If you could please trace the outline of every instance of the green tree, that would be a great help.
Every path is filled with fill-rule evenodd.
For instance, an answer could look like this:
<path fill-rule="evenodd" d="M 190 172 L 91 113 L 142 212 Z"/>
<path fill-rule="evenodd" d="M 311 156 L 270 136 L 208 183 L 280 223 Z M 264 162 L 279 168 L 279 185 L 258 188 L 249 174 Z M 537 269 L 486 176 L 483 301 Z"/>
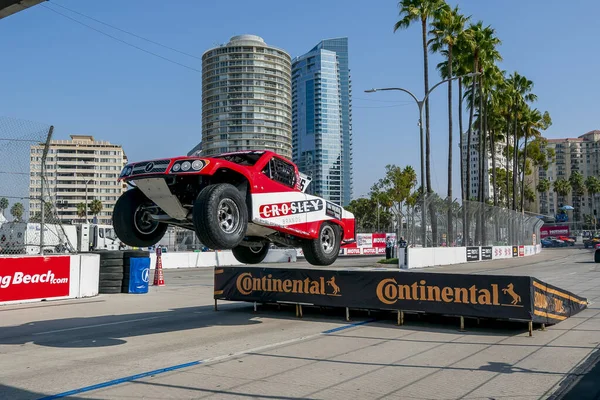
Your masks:
<path fill-rule="evenodd" d="M 540 179 L 536 187 L 537 192 L 541 194 L 542 193 L 548 193 L 551 187 L 551 184 L 548 178 L 543 178 L 541 179 Z M 547 196 L 548 202 L 548 211 L 549 209 L 549 196 Z"/>
<path fill-rule="evenodd" d="M 572 171 L 569 179 L 569 183 L 573 191 L 573 195 L 577 197 L 578 205 L 573 212 L 576 216 L 576 220 L 579 220 L 581 217 L 581 198 L 584 196 L 586 187 L 584 178 L 580 171 Z"/>
<path fill-rule="evenodd" d="M 9 204 L 9 202 L 7 198 L 3 197 L 1 198 L 0 199 L 0 208 L 2 211 L 3 216 L 5 211 L 8 208 Z"/>
<path fill-rule="evenodd" d="M 402 221 L 403 209 L 404 204 L 410 196 L 413 189 L 417 182 L 417 174 L 411 166 L 406 166 L 403 169 L 395 165 L 386 165 L 386 171 L 385 176 L 374 185 L 371 191 L 372 198 L 376 198 L 383 202 L 396 217 L 398 222 Z"/>
<path fill-rule="evenodd" d="M 97 199 L 93 199 L 95 200 L 92 200 L 89 206 L 89 209 L 92 214 L 92 215 L 96 216 L 102 211 L 103 207 L 103 205 L 101 201 Z"/>
<path fill-rule="evenodd" d="M 547 111 L 543 114 L 537 109 L 532 109 L 526 106 L 523 118 L 523 130 L 524 142 L 522 172 L 523 170 L 523 177 L 521 183 L 521 210 L 524 210 L 525 190 L 525 177 L 526 173 L 527 151 L 528 150 L 527 146 L 529 137 L 536 138 L 541 137 L 541 130 L 546 130 L 551 124 L 551 120 Z"/>
<path fill-rule="evenodd" d="M 86 204 L 83 202 L 81 202 L 77 204 L 77 216 L 82 219 L 86 217 Z"/>
<path fill-rule="evenodd" d="M 53 204 L 49 201 L 44 201 L 44 222 L 47 223 L 54 223 L 58 221 L 53 211 Z M 30 218 L 30 222 L 39 223 L 41 222 L 41 212 L 37 211 L 34 215 L 34 216 Z"/>
<path fill-rule="evenodd" d="M 390 225 L 391 221 L 391 214 L 382 207 L 377 208 L 379 206 L 376 200 L 368 198 L 359 198 L 351 201 L 346 208 L 354 214 L 357 228 L 357 232 L 375 231 L 378 226 L 386 227 Z"/>
<path fill-rule="evenodd" d="M 513 114 L 512 116 L 514 129 L 513 130 L 513 187 L 517 188 L 518 164 L 518 151 L 519 135 L 518 122 L 523 119 L 523 115 L 525 114 L 525 108 L 526 102 L 534 102 L 538 97 L 532 93 L 534 85 L 532 81 L 516 72 L 514 72 L 508 79 L 512 100 L 511 106 Z M 517 200 L 517 191 L 513 190 L 512 210 L 516 210 Z"/>
<path fill-rule="evenodd" d="M 458 6 L 453 9 L 446 9 L 438 14 L 432 25 L 431 33 L 434 37 L 431 40 L 431 51 L 436 52 L 442 50 L 446 50 L 447 58 L 447 76 L 443 78 L 453 78 L 453 49 L 465 34 L 465 25 L 470 18 L 460 14 Z M 448 187 L 447 191 L 448 201 L 452 201 L 453 197 L 452 188 L 453 154 L 453 125 L 452 90 L 453 82 L 449 80 L 448 85 L 448 176 Z M 448 241 L 452 242 L 453 225 L 452 208 L 448 206 L 448 214 L 447 219 L 448 223 L 447 232 Z"/>
<path fill-rule="evenodd" d="M 553 191 L 559 196 L 564 197 L 568 195 L 571 190 L 571 186 L 569 182 L 569 181 L 564 178 L 561 177 L 554 181 L 553 186 Z"/>
<path fill-rule="evenodd" d="M 21 221 L 24 213 L 24 207 L 22 203 L 18 202 L 14 203 L 10 210 L 11 215 L 13 216 L 16 221 Z"/>
<path fill-rule="evenodd" d="M 423 55 L 424 75 L 424 91 L 426 94 L 429 90 L 428 61 L 428 22 L 433 19 L 437 18 L 439 14 L 449 9 L 448 4 L 443 0 L 400 0 L 399 5 L 400 10 L 399 12 L 400 20 L 395 23 L 394 28 L 394 32 L 400 29 L 405 29 L 415 22 L 420 22 L 421 26 Z M 428 194 L 433 193 L 431 182 L 430 159 L 430 127 L 429 104 L 429 97 L 425 101 L 425 137 L 426 141 L 425 148 L 425 165 L 426 184 L 422 183 L 426 188 Z M 437 222 L 435 218 L 433 220 L 432 229 L 435 238 L 437 230 Z M 434 210 L 430 209 L 430 212 Z"/>

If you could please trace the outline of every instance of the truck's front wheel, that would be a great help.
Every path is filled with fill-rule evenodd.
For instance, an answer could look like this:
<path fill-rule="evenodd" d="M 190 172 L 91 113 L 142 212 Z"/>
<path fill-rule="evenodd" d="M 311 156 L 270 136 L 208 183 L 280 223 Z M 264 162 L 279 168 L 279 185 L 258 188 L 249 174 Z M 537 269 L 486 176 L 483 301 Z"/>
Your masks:
<path fill-rule="evenodd" d="M 193 211 L 193 219 L 195 230 L 199 240 L 210 249 L 217 250 L 233 249 L 240 244 L 246 234 L 248 222 L 248 213 L 244 199 L 239 190 L 231 184 L 224 183 L 210 185 L 201 190 L 194 204 Z"/>
<path fill-rule="evenodd" d="M 167 231 L 168 226 L 151 219 L 149 215 L 149 209 L 155 205 L 137 188 L 134 188 L 124 193 L 116 202 L 113 212 L 113 228 L 118 238 L 125 244 L 132 247 L 147 247 L 152 246 L 159 242 Z"/>

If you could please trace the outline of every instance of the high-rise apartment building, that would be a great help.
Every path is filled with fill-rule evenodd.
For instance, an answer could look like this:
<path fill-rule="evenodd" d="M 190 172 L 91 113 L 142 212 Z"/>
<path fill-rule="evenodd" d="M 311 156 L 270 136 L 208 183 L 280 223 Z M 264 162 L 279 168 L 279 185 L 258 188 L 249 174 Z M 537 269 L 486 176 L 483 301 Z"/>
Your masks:
<path fill-rule="evenodd" d="M 292 157 L 291 110 L 291 57 L 283 50 L 267 45 L 261 37 L 253 35 L 233 36 L 228 43 L 206 51 L 202 57 L 202 149 L 203 155 L 209 156 L 224 152 L 244 150 L 271 150 L 289 159 Z"/>
<path fill-rule="evenodd" d="M 344 206 L 351 201 L 353 193 L 353 176 L 351 79 L 348 58 L 348 38 L 335 38 L 321 41 L 307 53 L 294 59 L 292 68 L 293 126 L 292 132 L 294 152 L 294 161 L 298 164 L 301 171 L 312 177 L 313 181 L 309 187 L 314 193 Z"/>
<path fill-rule="evenodd" d="M 120 173 L 127 161 L 126 156 L 121 146 L 104 141 L 96 141 L 93 136 L 79 135 L 71 135 L 71 140 L 51 140 L 46 162 L 46 185 L 43 198 L 48 201 L 58 205 L 57 211 L 60 220 L 66 222 L 84 222 L 85 218 L 79 217 L 77 213 L 77 204 L 86 202 L 86 197 L 89 205 L 94 199 L 100 200 L 103 207 L 97 218 L 100 224 L 112 224 L 112 211 L 118 198 L 126 189 L 126 185 L 117 181 Z M 44 145 L 33 145 L 30 150 L 30 186 L 29 217 L 33 217 L 42 210 L 39 199 L 41 195 L 41 163 Z M 93 217 L 88 207 L 88 220 L 91 221 Z"/>
<path fill-rule="evenodd" d="M 548 139 L 546 148 L 554 150 L 555 156 L 546 170 L 537 168 L 529 182 L 536 193 L 536 199 L 532 207 L 534 211 L 544 215 L 553 216 L 558 213 L 560 205 L 569 205 L 575 208 L 573 214 L 575 219 L 581 220 L 585 214 L 592 215 L 594 205 L 597 212 L 597 217 L 600 217 L 600 193 L 595 194 L 594 202 L 587 192 L 582 196 L 574 195 L 572 188 L 566 196 L 554 192 L 554 183 L 557 179 L 562 178 L 568 181 L 572 173 L 576 171 L 580 172 L 585 179 L 589 176 L 600 177 L 600 130 L 595 130 L 582 135 L 576 138 L 554 139 Z M 550 181 L 550 191 L 538 193 L 536 188 L 539 182 L 543 177 Z"/>

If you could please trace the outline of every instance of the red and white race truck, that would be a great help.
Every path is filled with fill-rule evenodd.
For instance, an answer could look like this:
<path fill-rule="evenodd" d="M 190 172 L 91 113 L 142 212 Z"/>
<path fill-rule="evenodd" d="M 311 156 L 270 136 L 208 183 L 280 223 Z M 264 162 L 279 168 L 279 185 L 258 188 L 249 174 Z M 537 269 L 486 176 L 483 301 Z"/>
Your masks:
<path fill-rule="evenodd" d="M 354 215 L 339 205 L 305 192 L 311 180 L 299 171 L 295 164 L 273 152 L 267 151 L 242 151 L 207 157 L 180 157 L 133 163 L 124 166 L 119 179 L 133 186 L 118 199 L 113 212 L 113 226 L 116 234 L 123 243 L 133 247 L 147 247 L 156 244 L 164 235 L 169 224 L 195 231 L 200 241 L 213 250 L 231 249 L 238 262 L 250 264 L 260 263 L 265 257 L 271 243 L 283 246 L 301 248 L 307 261 L 314 265 L 330 265 L 337 259 L 341 245 L 355 241 L 355 224 Z"/>

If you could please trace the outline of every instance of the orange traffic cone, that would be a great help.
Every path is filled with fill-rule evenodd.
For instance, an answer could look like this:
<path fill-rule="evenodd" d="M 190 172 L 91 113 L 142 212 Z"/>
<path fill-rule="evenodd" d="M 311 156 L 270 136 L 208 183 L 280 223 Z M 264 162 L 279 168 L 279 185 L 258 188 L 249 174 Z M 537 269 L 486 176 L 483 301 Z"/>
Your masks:
<path fill-rule="evenodd" d="M 156 265 L 154 277 L 153 286 L 165 286 L 165 284 L 163 272 L 162 267 L 162 260 L 161 256 L 162 252 L 160 247 L 157 247 L 156 252 L 157 257 L 156 260 Z"/>

